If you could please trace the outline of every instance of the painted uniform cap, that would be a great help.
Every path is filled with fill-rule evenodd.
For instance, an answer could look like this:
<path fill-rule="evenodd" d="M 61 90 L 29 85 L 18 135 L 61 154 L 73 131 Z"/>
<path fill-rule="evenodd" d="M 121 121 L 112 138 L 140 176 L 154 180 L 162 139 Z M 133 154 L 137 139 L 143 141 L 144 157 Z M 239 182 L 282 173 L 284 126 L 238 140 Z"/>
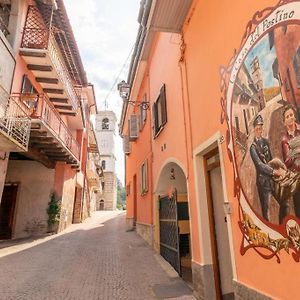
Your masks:
<path fill-rule="evenodd" d="M 261 115 L 259 115 L 254 119 L 253 124 L 254 127 L 258 125 L 263 125 L 264 124 L 263 119 Z"/>

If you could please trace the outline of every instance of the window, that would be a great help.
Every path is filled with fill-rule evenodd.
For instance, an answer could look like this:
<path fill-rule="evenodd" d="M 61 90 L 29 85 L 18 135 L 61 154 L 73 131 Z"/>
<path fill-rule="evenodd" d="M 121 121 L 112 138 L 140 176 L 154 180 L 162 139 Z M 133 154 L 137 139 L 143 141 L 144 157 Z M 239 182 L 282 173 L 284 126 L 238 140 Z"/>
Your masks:
<path fill-rule="evenodd" d="M 130 182 L 126 187 L 126 196 L 129 196 L 130 194 Z"/>
<path fill-rule="evenodd" d="M 21 93 L 32 94 L 36 94 L 37 92 L 37 91 L 32 84 L 27 75 L 24 75 L 23 78 L 22 84 Z"/>
<path fill-rule="evenodd" d="M 147 193 L 148 191 L 148 171 L 147 160 L 142 164 L 141 169 L 141 195 L 143 195 Z"/>
<path fill-rule="evenodd" d="M 154 137 L 158 136 L 158 135 L 164 126 L 167 122 L 167 118 L 166 101 L 166 96 L 165 85 L 163 85 L 160 91 L 159 97 L 153 105 L 152 107 L 153 121 L 153 133 Z"/>
<path fill-rule="evenodd" d="M 104 118 L 102 121 L 102 130 L 109 130 L 109 119 L 108 118 Z"/>
<path fill-rule="evenodd" d="M 101 165 L 103 170 L 107 169 L 106 168 L 106 161 L 104 160 L 102 160 Z"/>
<path fill-rule="evenodd" d="M 105 187 L 105 182 L 103 180 L 101 183 L 102 191 L 104 191 Z"/>
<path fill-rule="evenodd" d="M 38 103 L 38 95 L 37 91 L 32 84 L 27 75 L 24 75 L 23 78 L 21 90 L 22 98 L 23 103 L 28 107 L 32 114 L 33 111 L 34 112 L 37 107 Z"/>

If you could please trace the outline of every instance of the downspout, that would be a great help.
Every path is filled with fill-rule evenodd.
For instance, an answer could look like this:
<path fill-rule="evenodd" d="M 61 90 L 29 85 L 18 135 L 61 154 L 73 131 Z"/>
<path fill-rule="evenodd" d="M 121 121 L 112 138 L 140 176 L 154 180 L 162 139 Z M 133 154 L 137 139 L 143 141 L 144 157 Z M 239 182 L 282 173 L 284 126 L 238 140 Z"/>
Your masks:
<path fill-rule="evenodd" d="M 151 213 L 150 217 L 151 219 L 152 225 L 154 225 L 156 220 L 154 220 L 155 216 L 154 211 L 155 206 L 154 205 L 154 201 L 156 201 L 153 191 L 154 188 L 153 183 L 154 182 L 153 177 L 153 166 L 154 160 L 152 144 L 152 124 L 151 111 L 151 107 L 149 107 L 149 121 L 150 133 L 149 137 L 150 147 L 150 156 L 151 168 L 148 169 L 151 169 L 150 179 L 151 193 L 151 204 L 150 209 L 151 207 Z M 151 97 L 150 96 L 150 75 L 148 70 L 148 101 L 150 102 Z M 154 247 L 154 235 L 152 238 L 152 247 Z M 153 230 L 152 233 L 153 234 L 154 234 Z"/>
<path fill-rule="evenodd" d="M 146 24 L 147 26 L 148 16 L 149 18 L 150 9 L 152 4 L 152 0 L 142 0 L 141 3 L 138 17 L 138 21 L 140 24 L 133 53 L 132 56 L 127 79 L 127 83 L 132 87 L 136 72 L 141 53 L 143 47 L 146 34 L 148 30 Z M 119 133 L 121 134 L 122 133 L 126 115 L 128 104 L 124 102 L 122 110 L 120 123 L 119 128 Z M 131 95 L 131 90 L 130 92 L 129 99 Z"/>
<path fill-rule="evenodd" d="M 181 86 L 182 104 L 184 123 L 185 135 L 184 140 L 185 138 L 184 145 L 185 143 L 186 156 L 186 160 L 187 170 L 186 179 L 190 178 L 189 177 L 189 154 L 188 143 L 187 139 L 188 133 L 186 117 L 186 108 L 185 104 L 184 85 L 183 72 L 182 68 L 184 64 L 185 59 L 184 54 L 185 56 L 185 44 L 182 37 L 182 42 L 180 46 L 181 55 L 179 61 L 180 72 Z"/>

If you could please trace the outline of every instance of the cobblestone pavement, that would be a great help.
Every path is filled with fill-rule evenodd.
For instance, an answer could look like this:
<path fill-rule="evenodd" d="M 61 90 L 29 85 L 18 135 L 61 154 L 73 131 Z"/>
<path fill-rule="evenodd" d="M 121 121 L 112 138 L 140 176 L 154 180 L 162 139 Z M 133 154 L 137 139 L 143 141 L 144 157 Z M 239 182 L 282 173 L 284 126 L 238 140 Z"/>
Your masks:
<path fill-rule="evenodd" d="M 162 267 L 151 248 L 134 232 L 126 231 L 125 215 L 118 212 L 97 212 L 92 217 L 82 224 L 72 225 L 69 229 L 58 235 L 48 237 L 35 241 L 23 242 L 0 249 L 0 300 L 36 299 L 40 300 L 47 299 L 56 300 L 81 299 L 120 300 L 138 300 L 157 299 L 151 287 L 158 284 L 166 284 L 181 280 L 177 278 L 171 278 Z M 195 299 L 190 295 L 182 296 L 174 299 Z"/>

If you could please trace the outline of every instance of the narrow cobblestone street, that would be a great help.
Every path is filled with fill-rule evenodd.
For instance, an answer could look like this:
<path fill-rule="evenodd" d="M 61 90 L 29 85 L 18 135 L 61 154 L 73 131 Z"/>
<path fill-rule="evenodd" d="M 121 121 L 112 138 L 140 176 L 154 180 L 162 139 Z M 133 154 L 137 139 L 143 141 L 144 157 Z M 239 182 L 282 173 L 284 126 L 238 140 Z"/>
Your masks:
<path fill-rule="evenodd" d="M 142 300 L 151 299 L 163 299 L 162 293 L 157 293 L 161 288 L 178 284 L 182 287 L 173 292 L 178 293 L 167 297 L 170 299 L 193 299 L 191 292 L 181 279 L 171 275 L 162 264 L 161 259 L 135 232 L 129 231 L 125 224 L 125 214 L 118 212 L 97 212 L 92 217 L 82 224 L 72 225 L 69 229 L 58 235 L 35 240 L 12 242 L 0 242 L 0 295 L 0 300 L 31 299 L 64 299 L 99 299 L 103 300 L 132 299 Z"/>

